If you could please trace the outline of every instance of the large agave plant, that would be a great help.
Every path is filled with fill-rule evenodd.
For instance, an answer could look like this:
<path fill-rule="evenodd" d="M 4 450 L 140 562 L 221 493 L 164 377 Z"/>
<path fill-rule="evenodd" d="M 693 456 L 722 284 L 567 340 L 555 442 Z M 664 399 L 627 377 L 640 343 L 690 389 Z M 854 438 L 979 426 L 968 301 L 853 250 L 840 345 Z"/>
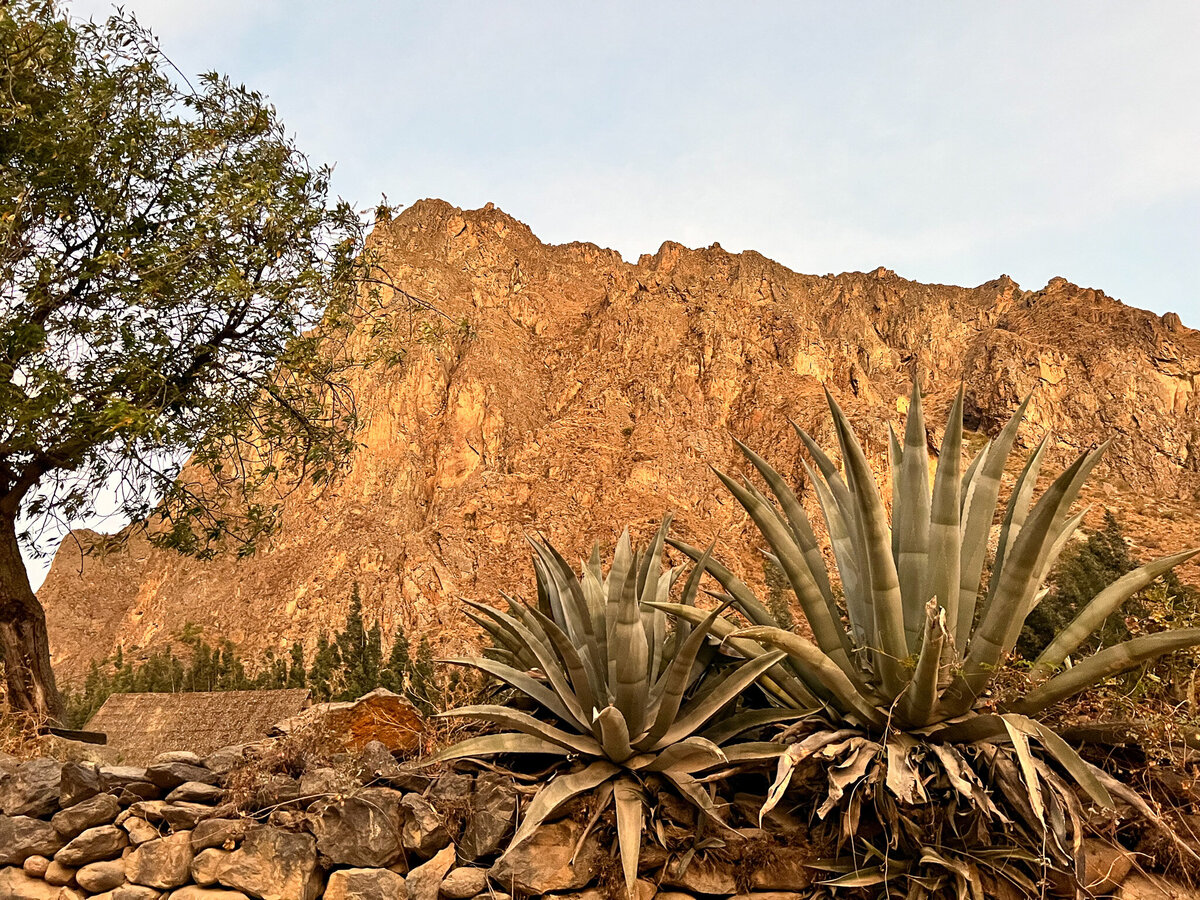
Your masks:
<path fill-rule="evenodd" d="M 720 667 L 712 665 L 717 646 L 709 634 L 720 610 L 698 616 L 695 628 L 684 620 L 669 632 L 666 614 L 650 605 L 667 602 L 679 570 L 663 570 L 662 558 L 667 520 L 646 552 L 634 553 L 627 531 L 621 535 L 608 576 L 603 575 L 597 547 L 579 577 L 550 544 L 532 540 L 539 597 L 536 609 L 506 596 L 507 611 L 472 602 L 470 615 L 496 642 L 486 657 L 451 660 L 484 671 L 522 693 L 537 705 L 536 715 L 499 705 L 468 706 L 445 713 L 502 726 L 512 731 L 467 739 L 437 754 L 435 761 L 513 753 L 551 754 L 569 758 L 575 769 L 560 773 L 537 794 L 512 840 L 513 847 L 527 838 L 560 806 L 584 792 L 595 792 L 593 823 L 607 804 L 614 804 L 624 875 L 632 892 L 643 832 L 646 779 L 665 781 L 706 815 L 719 822 L 722 814 L 697 776 L 710 769 L 776 758 L 783 749 L 778 743 L 730 742 L 749 729 L 796 716 L 780 709 L 748 710 L 714 721 L 755 680 L 784 657 L 784 652 L 764 653 Z M 704 566 L 695 566 L 685 584 L 680 606 L 692 608 Z"/>
<path fill-rule="evenodd" d="M 789 659 L 763 675 L 764 686 L 784 705 L 820 705 L 822 723 L 783 756 L 767 808 L 779 801 L 795 766 L 807 758 L 828 763 L 830 791 L 822 816 L 874 777 L 902 803 L 927 802 L 938 783 L 993 821 L 1010 821 L 982 790 L 985 782 L 1014 805 L 1035 846 L 1048 844 L 1064 870 L 1072 869 L 1074 793 L 1035 749 L 1044 751 L 1098 803 L 1111 804 L 1111 784 L 1034 716 L 1061 699 L 1167 652 L 1200 644 L 1200 628 L 1137 637 L 1057 671 L 1109 614 L 1140 588 L 1199 551 L 1189 550 L 1143 566 L 1102 590 L 1032 664 L 1033 689 L 1001 708 L 990 695 L 994 679 L 1016 644 L 1024 619 L 1045 594 L 1042 582 L 1084 515 L 1070 510 L 1105 447 L 1084 453 L 1032 501 L 1047 442 L 1043 440 L 1027 459 L 1004 508 L 989 577 L 983 578 L 1001 482 L 1026 404 L 963 470 L 962 390 L 954 400 L 931 485 L 920 394 L 914 385 L 903 442 L 891 436 L 892 493 L 891 518 L 860 443 L 838 404 L 828 397 L 845 474 L 809 435 L 797 429 L 816 467 L 805 466 L 828 530 L 841 591 L 840 599 L 807 514 L 789 485 L 760 455 L 741 447 L 774 496 L 774 503 L 751 482 L 716 473 L 756 523 L 803 609 L 813 639 L 781 629 L 745 584 L 693 546 L 671 541 L 720 581 L 735 607 L 754 624 L 745 629 L 722 617 L 711 627 L 750 658 L 778 647 Z M 702 614 L 695 610 L 671 604 L 663 607 L 692 622 Z M 946 871 L 959 880 L 969 868 L 947 863 Z"/>

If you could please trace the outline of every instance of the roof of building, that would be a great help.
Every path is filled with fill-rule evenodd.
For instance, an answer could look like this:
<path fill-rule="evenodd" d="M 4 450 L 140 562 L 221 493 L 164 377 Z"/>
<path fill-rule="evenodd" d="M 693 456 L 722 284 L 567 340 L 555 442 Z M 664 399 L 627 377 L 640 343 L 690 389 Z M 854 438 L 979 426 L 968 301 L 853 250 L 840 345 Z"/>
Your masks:
<path fill-rule="evenodd" d="M 307 689 L 274 690 L 165 693 L 128 693 L 111 695 L 85 726 L 86 730 L 105 733 L 108 737 L 108 746 L 120 755 L 121 762 L 134 765 L 146 763 L 165 751 L 186 750 L 205 755 L 221 748 L 261 739 L 275 723 L 297 714 L 310 703 Z"/>

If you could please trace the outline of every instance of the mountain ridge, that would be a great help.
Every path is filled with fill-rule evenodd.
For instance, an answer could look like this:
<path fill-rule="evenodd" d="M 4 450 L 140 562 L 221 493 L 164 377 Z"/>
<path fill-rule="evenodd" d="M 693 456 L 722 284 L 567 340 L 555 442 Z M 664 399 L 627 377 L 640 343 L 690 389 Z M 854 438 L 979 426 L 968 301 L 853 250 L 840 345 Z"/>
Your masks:
<path fill-rule="evenodd" d="M 533 577 L 522 535 L 542 531 L 570 558 L 584 555 L 593 539 L 610 546 L 626 522 L 643 538 L 666 511 L 675 511 L 677 531 L 696 544 L 713 540 L 752 585 L 764 583 L 756 537 L 707 467 L 742 470 L 731 434 L 761 451 L 795 484 L 813 514 L 791 418 L 827 445 L 831 443 L 823 391 L 828 386 L 864 434 L 877 474 L 886 470 L 886 423 L 902 420 L 912 375 L 923 380 L 931 429 L 937 435 L 960 380 L 967 391 L 967 421 L 979 443 L 1033 390 L 1020 441 L 1026 448 L 1052 429 L 1052 464 L 1112 435 L 1115 443 L 1087 498 L 1118 511 L 1146 556 L 1200 542 L 1200 332 L 1058 277 L 1030 292 L 1005 275 L 973 288 L 915 283 L 887 269 L 822 276 L 798 274 L 754 251 L 728 253 L 717 244 L 693 250 L 671 240 L 632 263 L 593 243 L 543 244 L 529 227 L 493 206 L 465 211 L 442 201 L 422 200 L 377 227 L 371 239 L 396 286 L 444 311 L 446 318 L 416 313 L 396 298 L 389 329 L 360 329 L 357 345 L 390 340 L 403 361 L 356 374 L 363 444 L 343 480 L 285 501 L 283 529 L 255 558 L 201 563 L 154 549 L 138 534 L 124 548 L 91 555 L 80 548 L 111 543 L 82 533 L 63 541 L 39 595 L 48 610 L 55 663 L 69 680 L 121 642 L 128 651 L 162 643 L 187 620 L 253 650 L 280 649 L 342 621 L 353 583 L 359 583 L 367 613 L 453 648 L 469 639 L 456 597 L 492 600 L 501 589 L 527 596 Z M 1196 565 L 1181 574 L 1198 581 Z"/>

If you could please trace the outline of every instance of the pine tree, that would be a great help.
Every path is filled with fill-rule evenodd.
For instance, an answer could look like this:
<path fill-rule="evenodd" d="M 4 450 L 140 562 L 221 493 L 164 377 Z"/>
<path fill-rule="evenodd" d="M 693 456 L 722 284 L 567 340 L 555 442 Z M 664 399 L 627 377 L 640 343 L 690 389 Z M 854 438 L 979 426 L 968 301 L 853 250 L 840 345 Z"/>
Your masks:
<path fill-rule="evenodd" d="M 290 665 L 286 682 L 287 688 L 304 688 L 307 684 L 307 677 L 303 647 L 301 643 L 297 641 L 292 645 L 290 653 Z"/>
<path fill-rule="evenodd" d="M 380 682 L 383 687 L 397 694 L 405 695 L 409 680 L 412 664 L 409 643 L 402 624 L 397 626 L 388 658 L 381 673 Z"/>

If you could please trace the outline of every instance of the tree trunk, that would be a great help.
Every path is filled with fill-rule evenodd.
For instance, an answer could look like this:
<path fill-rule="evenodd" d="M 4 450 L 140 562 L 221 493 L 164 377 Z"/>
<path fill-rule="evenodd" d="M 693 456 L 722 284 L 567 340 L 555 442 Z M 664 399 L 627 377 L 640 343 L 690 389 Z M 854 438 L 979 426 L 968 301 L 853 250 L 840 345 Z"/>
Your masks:
<path fill-rule="evenodd" d="M 50 661 L 45 613 L 31 587 L 17 539 L 15 519 L 0 512 L 0 650 L 5 666 L 8 702 L 12 709 L 31 713 L 57 721 L 61 719 L 62 707 Z"/>

